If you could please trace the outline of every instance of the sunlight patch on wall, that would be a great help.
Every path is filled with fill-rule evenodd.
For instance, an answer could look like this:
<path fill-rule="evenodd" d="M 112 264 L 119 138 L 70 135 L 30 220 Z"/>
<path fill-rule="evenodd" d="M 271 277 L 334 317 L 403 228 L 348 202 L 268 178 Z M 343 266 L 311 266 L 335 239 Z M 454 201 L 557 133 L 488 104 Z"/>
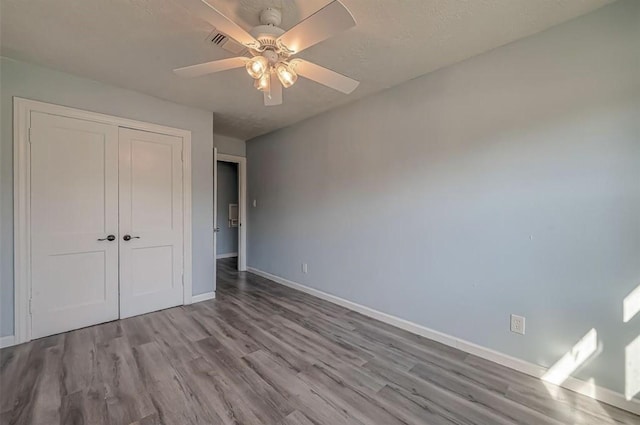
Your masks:
<path fill-rule="evenodd" d="M 625 395 L 627 400 L 631 400 L 635 396 L 640 393 L 640 336 L 638 336 L 629 344 L 625 347 Z"/>
<path fill-rule="evenodd" d="M 561 385 L 571 374 L 588 360 L 596 351 L 598 347 L 597 332 L 592 328 L 589 332 L 578 341 L 569 352 L 568 352 L 547 371 L 541 378 L 543 381 L 557 385 Z"/>
<path fill-rule="evenodd" d="M 637 286 L 631 293 L 627 295 L 623 301 L 623 322 L 626 323 L 630 321 L 640 310 L 640 286 Z"/>

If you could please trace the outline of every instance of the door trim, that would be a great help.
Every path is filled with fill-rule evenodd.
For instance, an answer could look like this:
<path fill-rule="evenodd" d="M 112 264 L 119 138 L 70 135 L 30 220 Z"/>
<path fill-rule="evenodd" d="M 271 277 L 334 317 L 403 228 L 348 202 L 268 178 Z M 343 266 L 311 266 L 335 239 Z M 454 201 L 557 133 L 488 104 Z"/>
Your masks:
<path fill-rule="evenodd" d="M 215 293 L 217 286 L 217 260 L 215 256 L 217 249 L 217 183 L 218 179 L 217 172 L 217 149 L 215 146 L 213 149 L 213 162 L 212 166 L 213 170 L 213 212 L 212 223 L 213 231 L 212 235 L 213 249 L 213 290 Z"/>
<path fill-rule="evenodd" d="M 214 164 L 216 171 L 218 161 L 229 162 L 238 164 L 238 213 L 239 217 L 238 248 L 238 271 L 247 271 L 247 258 L 246 249 L 247 245 L 246 240 L 247 231 L 246 208 L 247 176 L 246 178 L 246 157 L 217 153 L 217 160 Z M 217 194 L 217 176 L 215 180 L 216 187 L 214 189 Z"/>
<path fill-rule="evenodd" d="M 192 304 L 192 229 L 191 218 L 192 214 L 191 167 L 191 131 L 88 111 L 37 101 L 13 97 L 14 175 L 14 337 L 13 344 L 19 344 L 31 340 L 31 320 L 30 307 L 31 279 L 30 272 L 31 268 L 30 245 L 31 234 L 30 223 L 30 160 L 29 133 L 31 112 L 38 112 L 95 122 L 150 132 L 180 137 L 183 141 L 183 268 L 183 305 Z"/>

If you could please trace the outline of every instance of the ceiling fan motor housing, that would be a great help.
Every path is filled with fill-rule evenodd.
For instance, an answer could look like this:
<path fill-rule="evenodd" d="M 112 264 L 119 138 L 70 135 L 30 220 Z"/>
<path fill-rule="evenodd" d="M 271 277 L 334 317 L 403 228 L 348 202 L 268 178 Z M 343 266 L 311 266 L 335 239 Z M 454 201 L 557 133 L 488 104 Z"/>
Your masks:
<path fill-rule="evenodd" d="M 282 18 L 281 11 L 277 9 L 272 8 L 268 8 L 261 11 L 260 16 L 260 20 L 261 24 L 266 25 L 270 25 L 278 27 L 281 23 Z"/>
<path fill-rule="evenodd" d="M 281 12 L 277 9 L 269 8 L 263 10 L 260 15 L 260 20 L 261 24 L 251 29 L 250 33 L 254 38 L 260 42 L 262 49 L 273 50 L 280 53 L 276 41 L 285 31 L 281 28 L 279 26 L 281 22 Z M 261 54 L 257 50 L 254 54 Z"/>
<path fill-rule="evenodd" d="M 277 48 L 276 39 L 286 31 L 278 27 L 271 25 L 260 25 L 253 28 L 249 33 L 258 40 L 263 47 L 270 47 Z"/>

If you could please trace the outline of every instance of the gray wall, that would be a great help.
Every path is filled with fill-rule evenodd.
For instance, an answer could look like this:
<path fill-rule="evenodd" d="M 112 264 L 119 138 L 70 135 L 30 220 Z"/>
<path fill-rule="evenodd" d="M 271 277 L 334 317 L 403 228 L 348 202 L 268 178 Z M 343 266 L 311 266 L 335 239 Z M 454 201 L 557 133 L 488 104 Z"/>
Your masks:
<path fill-rule="evenodd" d="M 602 351 L 575 375 L 624 394 L 624 348 L 640 334 L 640 316 L 626 324 L 622 322 L 622 301 L 640 282 L 640 1 L 623 0 L 596 12 L 298 124 L 247 142 L 248 200 L 257 199 L 257 208 L 249 207 L 249 266 L 262 270 L 543 366 L 552 365 L 591 329 L 597 329 Z M 509 332 L 509 313 L 527 316 L 526 336 Z M 309 274 L 301 274 L 301 262 L 309 263 Z"/>
<path fill-rule="evenodd" d="M 45 68 L 5 58 L 0 58 L 0 113 L 1 117 L 0 148 L 0 308 L 0 336 L 13 335 L 13 187 L 12 150 L 12 97 L 16 96 L 185 129 L 192 131 L 193 273 L 193 294 L 209 292 L 215 288 L 212 278 L 213 274 L 213 183 L 212 179 L 213 145 L 213 113 L 187 107 L 128 90 Z M 221 153 L 236 154 L 244 149 L 244 142 L 223 138 L 227 143 L 219 147 Z"/>
<path fill-rule="evenodd" d="M 224 135 L 218 134 L 214 134 L 213 145 L 218 149 L 218 153 L 224 153 L 226 154 L 244 157 L 246 156 L 246 146 L 245 141 L 232 137 Z M 215 121 L 215 115 L 214 117 L 214 123 Z"/>
<path fill-rule="evenodd" d="M 238 252 L 238 227 L 229 227 L 228 218 L 229 220 L 229 204 L 233 203 L 238 205 L 238 165 L 234 163 L 218 161 L 218 168 L 217 172 L 218 180 L 217 184 L 218 194 L 217 214 L 218 226 L 220 230 L 217 235 L 217 239 L 216 254 L 229 254 Z"/>

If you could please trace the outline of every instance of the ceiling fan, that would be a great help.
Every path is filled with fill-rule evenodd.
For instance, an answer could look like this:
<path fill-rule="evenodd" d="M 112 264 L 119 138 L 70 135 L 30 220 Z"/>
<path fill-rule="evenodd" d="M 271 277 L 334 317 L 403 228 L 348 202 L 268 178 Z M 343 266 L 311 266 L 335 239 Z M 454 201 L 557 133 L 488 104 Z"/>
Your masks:
<path fill-rule="evenodd" d="M 299 75 L 347 94 L 351 93 L 358 86 L 359 82 L 329 69 L 293 56 L 339 32 L 355 26 L 355 20 L 347 8 L 338 0 L 334 0 L 287 31 L 279 27 L 281 23 L 281 11 L 269 7 L 260 13 L 260 24 L 247 32 L 206 1 L 191 0 L 186 2 L 186 6 L 191 12 L 207 21 L 218 30 L 246 47 L 251 56 L 243 56 L 214 61 L 175 69 L 176 74 L 185 77 L 195 77 L 237 68 L 245 67 L 248 73 L 255 80 L 253 86 L 264 93 L 264 105 L 269 106 L 282 104 L 282 87 L 288 88 L 294 85 Z"/>

